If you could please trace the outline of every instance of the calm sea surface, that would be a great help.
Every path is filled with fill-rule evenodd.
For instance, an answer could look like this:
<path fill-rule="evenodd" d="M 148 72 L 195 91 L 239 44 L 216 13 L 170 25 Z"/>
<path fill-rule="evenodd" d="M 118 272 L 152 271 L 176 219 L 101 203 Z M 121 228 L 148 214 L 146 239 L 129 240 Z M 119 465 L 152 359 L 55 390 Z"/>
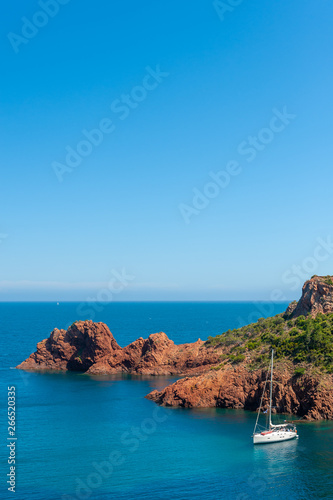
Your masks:
<path fill-rule="evenodd" d="M 82 306 L 74 303 L 53 304 L 49 303 L 0 303 L 1 346 L 0 350 L 1 408 L 1 499 L 61 500 L 190 499 L 227 499 L 242 500 L 262 498 L 305 499 L 333 499 L 333 426 L 332 422 L 298 424 L 300 440 L 255 448 L 250 441 L 256 415 L 248 412 L 212 409 L 189 410 L 160 408 L 143 397 L 153 389 L 162 388 L 176 378 L 164 377 L 91 377 L 81 374 L 32 374 L 12 369 L 35 350 L 37 342 L 47 337 L 54 327 L 65 328 L 76 319 L 89 319 L 90 312 L 82 316 Z M 121 347 L 141 336 L 146 338 L 151 332 L 164 331 L 177 343 L 196 341 L 255 320 L 259 317 L 276 314 L 284 310 L 288 304 L 218 303 L 113 303 L 100 306 L 92 319 L 106 322 Z M 7 463 L 7 386 L 16 386 L 17 419 L 16 440 L 16 494 L 8 492 L 6 482 L 9 467 Z"/>

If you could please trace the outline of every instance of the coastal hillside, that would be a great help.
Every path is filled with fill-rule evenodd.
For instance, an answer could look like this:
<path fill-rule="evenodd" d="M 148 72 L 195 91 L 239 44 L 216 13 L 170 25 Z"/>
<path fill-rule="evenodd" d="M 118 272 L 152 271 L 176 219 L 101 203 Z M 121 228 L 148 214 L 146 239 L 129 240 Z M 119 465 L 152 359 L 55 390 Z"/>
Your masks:
<path fill-rule="evenodd" d="M 90 374 L 105 374 L 124 373 L 154 375 L 181 375 L 186 377 L 160 391 L 154 391 L 146 397 L 159 404 L 167 406 L 241 408 L 252 410 L 257 408 L 266 376 L 271 349 L 275 349 L 275 381 L 273 399 L 276 412 L 293 414 L 309 419 L 333 418 L 333 276 L 320 277 L 315 276 L 304 284 L 302 296 L 299 302 L 292 302 L 284 313 L 268 319 L 261 318 L 255 323 L 211 337 L 205 342 L 201 340 L 191 344 L 176 345 L 163 332 L 152 334 L 146 339 L 140 338 L 123 348 L 119 346 L 106 324 L 89 321 L 79 321 L 72 324 L 67 331 L 55 329 L 48 338 L 37 344 L 37 351 L 16 368 L 37 371 L 78 371 Z"/>
<path fill-rule="evenodd" d="M 275 350 L 275 360 L 273 402 L 274 412 L 293 414 L 308 420 L 325 419 L 333 419 L 333 283 L 332 276 L 320 277 L 314 276 L 303 285 L 302 298 L 297 302 L 291 302 L 285 313 L 267 319 L 261 318 L 255 323 L 208 339 L 205 346 L 224 351 L 220 356 L 220 363 L 201 376 L 182 379 L 160 391 L 154 391 L 146 397 L 163 406 L 240 408 L 251 410 L 256 410 L 264 386 L 271 349 Z M 264 399 L 264 408 L 268 406 L 268 394 Z"/>
<path fill-rule="evenodd" d="M 289 366 L 290 370 L 294 369 L 294 375 L 325 373 L 333 374 L 333 281 L 332 276 L 321 277 L 314 276 L 303 285 L 302 296 L 298 302 L 292 302 L 288 307 L 285 313 L 267 319 L 261 318 L 257 322 L 235 330 L 230 330 L 221 335 L 208 338 L 206 346 L 223 347 L 224 353 L 221 358 L 222 362 L 240 363 L 245 362 L 250 370 L 267 366 L 272 347 L 275 352 L 275 366 Z"/>

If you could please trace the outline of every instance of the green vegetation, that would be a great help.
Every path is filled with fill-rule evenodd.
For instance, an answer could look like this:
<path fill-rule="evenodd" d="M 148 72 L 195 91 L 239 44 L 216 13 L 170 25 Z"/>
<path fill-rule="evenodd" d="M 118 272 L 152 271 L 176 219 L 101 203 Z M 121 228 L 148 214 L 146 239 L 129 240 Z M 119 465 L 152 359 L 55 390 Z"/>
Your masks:
<path fill-rule="evenodd" d="M 294 375 L 297 376 L 301 376 L 305 374 L 305 368 L 303 367 L 297 367 L 295 370 Z"/>
<path fill-rule="evenodd" d="M 221 364 L 211 367 L 211 370 L 216 371 L 220 370 L 223 366 L 223 363 L 219 363 Z"/>
<path fill-rule="evenodd" d="M 331 275 L 327 275 L 327 276 L 320 277 L 320 279 L 324 281 L 326 284 L 333 285 L 332 277 Z M 318 275 L 314 275 L 310 278 L 312 279 L 316 277 L 317 279 L 318 277 Z"/>
<path fill-rule="evenodd" d="M 245 359 L 245 355 L 241 354 L 237 354 L 239 355 L 230 355 L 229 358 L 231 362 L 236 364 L 237 363 L 243 362 Z"/>
<path fill-rule="evenodd" d="M 82 363 L 82 359 L 81 357 L 83 352 L 83 348 L 80 348 L 78 351 L 75 359 L 79 361 L 81 363 Z"/>
<path fill-rule="evenodd" d="M 326 315 L 320 314 L 315 318 L 301 316 L 295 319 L 287 319 L 281 314 L 267 319 L 261 318 L 256 323 L 234 330 L 229 330 L 224 334 L 208 338 L 206 345 L 223 348 L 224 352 L 220 360 L 228 358 L 230 362 L 235 363 L 243 362 L 248 357 L 252 368 L 263 366 L 268 363 L 270 350 L 274 348 L 277 360 L 287 359 L 296 364 L 311 364 L 328 373 L 333 373 L 333 314 Z M 295 375 L 301 375 L 305 373 L 304 366 L 296 368 Z"/>

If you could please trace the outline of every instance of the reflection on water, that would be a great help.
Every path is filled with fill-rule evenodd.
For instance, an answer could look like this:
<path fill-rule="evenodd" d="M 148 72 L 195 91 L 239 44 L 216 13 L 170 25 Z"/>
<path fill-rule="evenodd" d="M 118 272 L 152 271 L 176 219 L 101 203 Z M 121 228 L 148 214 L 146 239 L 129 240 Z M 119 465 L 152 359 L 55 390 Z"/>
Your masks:
<path fill-rule="evenodd" d="M 333 423 L 306 423 L 298 425 L 299 439 L 285 442 L 253 447 L 253 459 L 257 469 L 262 469 L 265 473 L 267 488 L 273 488 L 275 496 L 279 490 L 287 488 L 291 490 L 293 498 L 333 498 Z"/>

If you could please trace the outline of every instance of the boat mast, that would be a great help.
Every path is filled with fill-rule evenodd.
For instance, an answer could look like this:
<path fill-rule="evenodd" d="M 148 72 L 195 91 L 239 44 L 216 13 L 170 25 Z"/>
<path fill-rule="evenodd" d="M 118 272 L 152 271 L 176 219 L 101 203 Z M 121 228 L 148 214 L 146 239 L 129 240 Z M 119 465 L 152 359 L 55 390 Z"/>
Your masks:
<path fill-rule="evenodd" d="M 265 381 L 263 391 L 261 397 L 259 408 L 257 414 L 256 422 L 255 425 L 253 435 L 256 433 L 256 429 L 258 424 L 259 419 L 262 406 L 264 396 L 266 389 L 267 382 L 268 380 L 269 370 L 267 370 L 266 378 Z"/>
<path fill-rule="evenodd" d="M 272 348 L 271 361 L 271 372 L 270 389 L 270 397 L 269 414 L 269 429 L 271 429 L 272 425 L 271 417 L 272 401 L 272 392 L 273 374 L 273 361 L 274 351 Z"/>

